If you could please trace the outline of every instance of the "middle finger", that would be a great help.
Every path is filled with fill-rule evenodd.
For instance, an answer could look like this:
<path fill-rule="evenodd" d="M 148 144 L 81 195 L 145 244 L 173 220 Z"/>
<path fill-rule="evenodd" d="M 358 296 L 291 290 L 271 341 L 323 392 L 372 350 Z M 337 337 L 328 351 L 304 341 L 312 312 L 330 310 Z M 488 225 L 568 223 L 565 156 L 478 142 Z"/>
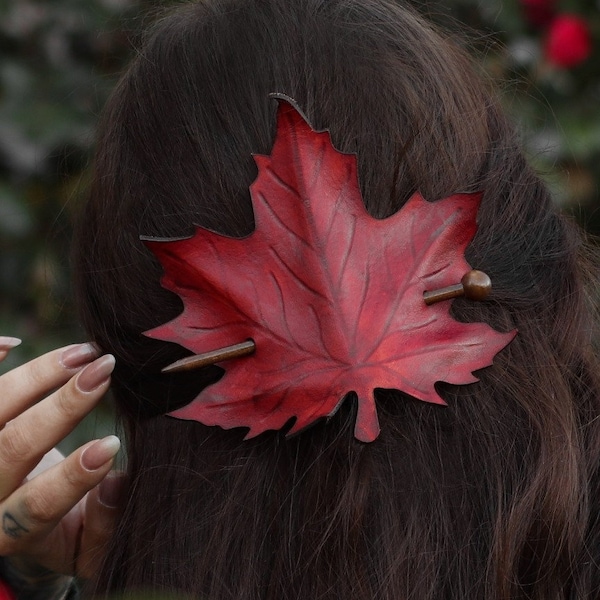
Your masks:
<path fill-rule="evenodd" d="M 17 489 L 23 480 L 45 454 L 60 441 L 95 407 L 109 387 L 111 374 L 116 360 L 112 355 L 105 355 L 87 366 L 64 386 L 8 423 L 0 433 L 0 498 L 4 498 Z"/>

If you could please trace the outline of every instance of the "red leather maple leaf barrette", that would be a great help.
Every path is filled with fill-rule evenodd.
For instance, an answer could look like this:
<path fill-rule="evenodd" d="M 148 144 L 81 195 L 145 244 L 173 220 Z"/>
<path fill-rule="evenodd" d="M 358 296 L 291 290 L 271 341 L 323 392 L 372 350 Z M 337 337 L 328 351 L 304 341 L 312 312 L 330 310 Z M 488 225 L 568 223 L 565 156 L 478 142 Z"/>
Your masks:
<path fill-rule="evenodd" d="M 515 332 L 499 333 L 483 323 L 461 323 L 450 318 L 448 301 L 426 306 L 423 292 L 455 284 L 470 268 L 463 253 L 474 235 L 480 195 L 458 194 L 431 204 L 415 193 L 401 210 L 387 219 L 375 219 L 366 212 L 358 185 L 356 156 L 339 152 L 333 147 L 328 132 L 315 132 L 290 100 L 280 96 L 276 136 L 271 155 L 254 157 L 260 174 L 250 188 L 256 223 L 255 231 L 245 238 L 232 238 L 198 227 L 192 238 L 169 241 L 146 239 L 147 245 L 164 266 L 162 285 L 180 296 L 185 308 L 177 318 L 146 333 L 150 337 L 177 343 L 197 354 L 252 339 L 253 356 L 226 360 L 224 376 L 171 416 L 226 428 L 248 427 L 247 438 L 284 427 L 292 418 L 296 418 L 288 434 L 296 433 L 321 418 L 333 415 L 347 394 L 354 391 L 359 399 L 354 436 L 368 443 L 379 434 L 374 388 L 398 389 L 422 401 L 445 404 L 433 385 L 438 381 L 464 385 L 478 380 L 471 372 L 490 365 L 494 356 L 513 339 Z"/>

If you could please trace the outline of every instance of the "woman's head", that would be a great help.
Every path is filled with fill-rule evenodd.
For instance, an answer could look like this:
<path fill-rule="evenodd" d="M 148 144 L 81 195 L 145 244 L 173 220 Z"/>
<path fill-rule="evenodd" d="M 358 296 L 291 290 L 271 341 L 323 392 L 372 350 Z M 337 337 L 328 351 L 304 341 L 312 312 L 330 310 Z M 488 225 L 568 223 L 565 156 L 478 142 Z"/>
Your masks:
<path fill-rule="evenodd" d="M 527 165 L 513 132 L 463 51 L 401 4 L 387 0 L 208 0 L 180 7 L 157 23 L 108 104 L 101 126 L 91 198 L 82 214 L 74 253 L 78 292 L 85 325 L 100 347 L 117 355 L 114 394 L 129 437 L 131 496 L 103 574 L 103 587 L 150 586 L 186 590 L 212 598 L 364 598 L 565 597 L 566 582 L 587 590 L 584 546 L 598 446 L 596 383 L 589 350 L 593 320 L 586 303 L 579 235 L 553 211 L 547 190 Z M 293 97 L 317 129 L 329 129 L 337 149 L 357 153 L 361 189 L 368 211 L 377 218 L 392 215 L 418 190 L 431 202 L 460 191 L 483 191 L 477 234 L 467 251 L 468 262 L 492 275 L 495 290 L 489 303 L 453 302 L 455 318 L 486 322 L 500 330 L 519 329 L 518 337 L 472 387 L 441 387 L 449 408 L 432 407 L 390 391 L 377 395 L 382 432 L 376 443 L 363 445 L 352 438 L 354 404 L 350 398 L 330 423 L 318 425 L 291 440 L 272 432 L 243 443 L 243 430 L 225 431 L 162 416 L 187 402 L 222 373 L 215 367 L 193 375 L 161 376 L 160 368 L 185 354 L 181 348 L 141 335 L 182 311 L 179 299 L 159 286 L 161 267 L 141 242 L 139 236 L 178 237 L 192 233 L 194 223 L 230 235 L 247 235 L 254 227 L 248 187 L 257 175 L 252 153 L 269 153 L 273 141 L 276 103 L 268 98 L 273 91 Z"/>

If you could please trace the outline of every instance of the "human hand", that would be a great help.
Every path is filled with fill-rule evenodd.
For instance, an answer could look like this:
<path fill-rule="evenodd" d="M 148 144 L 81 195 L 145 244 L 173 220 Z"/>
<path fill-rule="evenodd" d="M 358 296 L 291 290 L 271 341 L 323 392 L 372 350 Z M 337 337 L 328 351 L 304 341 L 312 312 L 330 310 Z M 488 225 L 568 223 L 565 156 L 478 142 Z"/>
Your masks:
<path fill-rule="evenodd" d="M 110 355 L 99 357 L 96 349 L 87 343 L 55 350 L 0 376 L 0 514 L 2 521 L 0 536 L 0 556 L 10 557 L 10 562 L 26 575 L 44 570 L 65 574 L 89 577 L 95 573 L 102 558 L 104 545 L 111 532 L 115 517 L 120 480 L 115 475 L 107 478 L 120 445 L 115 436 L 89 442 L 64 459 L 53 449 L 100 400 L 108 389 L 115 359 Z M 0 337 L 0 361 L 19 342 L 12 338 Z"/>

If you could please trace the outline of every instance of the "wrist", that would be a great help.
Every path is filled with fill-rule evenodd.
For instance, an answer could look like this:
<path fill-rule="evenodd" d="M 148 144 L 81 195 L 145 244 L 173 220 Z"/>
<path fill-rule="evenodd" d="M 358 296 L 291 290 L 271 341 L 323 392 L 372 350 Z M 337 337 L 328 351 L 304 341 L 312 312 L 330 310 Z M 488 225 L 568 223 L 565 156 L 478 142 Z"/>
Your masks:
<path fill-rule="evenodd" d="M 56 573 L 22 558 L 12 558 L 0 557 L 0 580 L 4 581 L 13 592 L 13 597 L 17 600 L 61 600 L 66 597 L 73 583 L 72 577 Z"/>

